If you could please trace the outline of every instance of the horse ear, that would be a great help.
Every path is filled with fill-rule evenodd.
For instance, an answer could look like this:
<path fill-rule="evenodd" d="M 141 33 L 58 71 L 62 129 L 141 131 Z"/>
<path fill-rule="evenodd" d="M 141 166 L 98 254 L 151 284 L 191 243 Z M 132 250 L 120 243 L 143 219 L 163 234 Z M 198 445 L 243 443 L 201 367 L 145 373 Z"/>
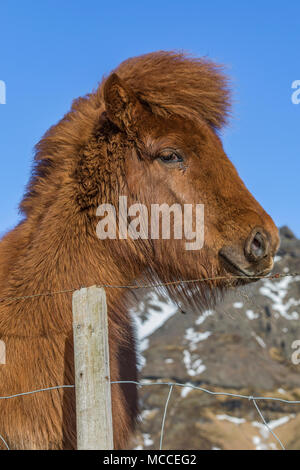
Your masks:
<path fill-rule="evenodd" d="M 124 84 L 116 73 L 112 73 L 105 82 L 104 89 L 104 98 L 107 114 L 109 119 L 122 130 L 128 131 L 132 130 L 133 127 L 138 118 L 139 113 L 142 111 L 142 106 L 133 91 L 131 90 Z"/>

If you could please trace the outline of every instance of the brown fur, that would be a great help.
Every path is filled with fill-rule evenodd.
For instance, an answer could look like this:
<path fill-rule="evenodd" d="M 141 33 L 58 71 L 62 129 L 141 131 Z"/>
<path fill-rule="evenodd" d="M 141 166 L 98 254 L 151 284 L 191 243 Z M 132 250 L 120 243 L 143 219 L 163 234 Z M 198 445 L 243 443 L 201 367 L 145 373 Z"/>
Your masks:
<path fill-rule="evenodd" d="M 21 206 L 25 219 L 0 242 L 0 298 L 15 297 L 98 284 L 129 285 L 139 278 L 166 281 L 224 274 L 230 276 L 217 255 L 221 247 L 229 243 L 241 248 L 252 227 L 263 226 L 270 235 L 273 255 L 278 245 L 277 231 L 272 221 L 247 190 L 224 153 L 216 131 L 225 123 L 229 110 L 229 94 L 226 80 L 217 66 L 208 61 L 168 52 L 158 52 L 127 60 L 102 82 L 96 92 L 74 101 L 71 111 L 56 125 L 51 128 L 37 146 L 33 174 Z M 0 302 L 0 337 L 7 345 L 7 364 L 0 366 L 0 395 L 7 395 L 57 385 L 74 383 L 72 330 L 71 293 Z M 128 195 L 128 204 L 138 201 L 148 205 L 152 203 L 205 203 L 205 247 L 198 253 L 185 251 L 181 240 L 99 240 L 96 236 L 96 209 L 100 203 L 109 202 L 117 205 L 118 195 Z M 70 449 L 76 447 L 74 390 L 67 389 L 0 401 L 0 432 L 12 449 Z M 129 294 L 119 289 L 107 289 L 110 338 L 111 380 L 135 380 L 137 376 L 134 336 L 128 311 Z M 137 412 L 136 388 L 132 385 L 112 385 L 115 448 L 126 448 L 133 430 Z M 169 290 L 172 295 L 201 307 L 211 301 L 218 288 L 223 289 L 231 280 Z M 161 163 L 157 157 L 163 148 L 178 147 L 186 157 L 184 165 L 172 168 Z M 262 268 L 266 273 L 272 263 L 269 257 Z"/>

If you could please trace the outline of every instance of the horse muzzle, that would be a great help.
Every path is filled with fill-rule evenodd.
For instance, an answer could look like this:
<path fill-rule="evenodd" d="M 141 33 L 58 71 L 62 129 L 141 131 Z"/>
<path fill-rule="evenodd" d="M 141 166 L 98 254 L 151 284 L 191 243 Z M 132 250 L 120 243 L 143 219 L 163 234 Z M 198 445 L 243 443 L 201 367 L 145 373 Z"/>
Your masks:
<path fill-rule="evenodd" d="M 257 277 L 265 276 L 270 273 L 273 268 L 275 252 L 278 250 L 278 233 L 277 229 L 272 233 L 270 233 L 261 227 L 254 227 L 244 242 L 240 242 L 236 245 L 226 245 L 219 251 L 219 255 L 226 270 L 233 274 L 241 276 L 252 277 L 259 276 Z"/>

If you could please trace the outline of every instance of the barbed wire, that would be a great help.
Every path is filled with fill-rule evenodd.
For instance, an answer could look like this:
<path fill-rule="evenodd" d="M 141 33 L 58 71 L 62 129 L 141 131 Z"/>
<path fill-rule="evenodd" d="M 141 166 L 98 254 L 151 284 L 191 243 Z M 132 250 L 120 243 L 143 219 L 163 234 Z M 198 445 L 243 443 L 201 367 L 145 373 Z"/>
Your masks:
<path fill-rule="evenodd" d="M 208 281 L 221 280 L 248 279 L 246 280 L 276 280 L 287 277 L 296 277 L 300 276 L 300 273 L 278 273 L 266 276 L 220 276 L 201 278 L 189 280 L 183 280 L 171 281 L 163 283 L 146 284 L 120 285 L 100 284 L 96 284 L 96 287 L 102 288 L 121 289 L 151 289 L 168 286 L 175 285 L 204 282 Z M 27 295 L 23 296 L 9 297 L 0 298 L 0 303 L 5 302 L 24 300 L 40 297 L 44 297 L 49 296 L 75 292 L 75 291 L 83 288 L 83 285 L 78 287 L 61 290 L 50 292 L 45 292 Z"/>
<path fill-rule="evenodd" d="M 201 391 L 213 396 L 227 396 L 225 397 L 244 399 L 253 402 L 254 406 L 260 417 L 263 424 L 278 442 L 283 450 L 287 450 L 284 445 L 266 421 L 256 401 L 274 401 L 289 404 L 300 404 L 300 400 L 288 400 L 276 397 L 260 396 L 251 396 L 221 391 L 214 391 L 189 383 L 154 381 L 129 381 L 111 381 L 111 385 L 116 384 L 133 384 L 139 387 L 164 385 L 169 387 L 169 391 L 164 408 L 163 416 L 160 435 L 160 442 L 159 449 L 162 450 L 163 446 L 163 441 L 165 433 L 165 425 L 167 416 L 167 412 L 172 392 L 175 387 L 183 387 Z M 12 399 L 18 397 L 31 395 L 42 392 L 64 389 L 74 389 L 75 385 L 61 385 L 24 392 L 6 396 L 0 396 L 0 400 Z M 1 434 L 0 438 L 8 450 L 11 450 L 7 442 Z"/>

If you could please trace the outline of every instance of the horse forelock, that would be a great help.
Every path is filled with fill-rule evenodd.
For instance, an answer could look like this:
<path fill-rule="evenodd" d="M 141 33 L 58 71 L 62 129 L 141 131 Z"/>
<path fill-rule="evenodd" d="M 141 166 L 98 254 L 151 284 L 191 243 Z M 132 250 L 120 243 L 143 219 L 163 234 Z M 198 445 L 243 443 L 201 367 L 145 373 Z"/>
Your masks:
<path fill-rule="evenodd" d="M 220 129 L 225 125 L 230 114 L 231 102 L 230 83 L 224 73 L 223 67 L 205 58 L 195 58 L 182 52 L 160 51 L 128 59 L 118 66 L 115 71 L 131 88 L 143 102 L 147 103 L 155 114 L 165 116 L 169 114 L 174 114 L 191 119 L 200 119 L 216 130 Z"/>

